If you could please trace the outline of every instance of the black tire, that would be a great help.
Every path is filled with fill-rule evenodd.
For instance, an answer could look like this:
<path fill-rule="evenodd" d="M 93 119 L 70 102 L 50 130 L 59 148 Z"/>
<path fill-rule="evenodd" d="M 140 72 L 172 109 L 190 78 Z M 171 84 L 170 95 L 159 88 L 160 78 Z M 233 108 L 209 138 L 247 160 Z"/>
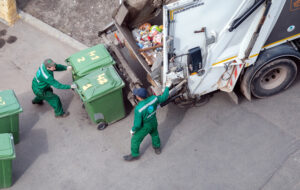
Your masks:
<path fill-rule="evenodd" d="M 251 82 L 251 91 L 252 95 L 258 98 L 263 98 L 271 96 L 276 94 L 288 88 L 292 83 L 295 79 L 297 75 L 297 66 L 294 60 L 293 60 L 289 58 L 278 58 L 266 64 L 262 67 L 255 73 L 253 78 Z"/>
<path fill-rule="evenodd" d="M 104 122 L 100 122 L 97 128 L 99 130 L 104 130 L 108 125 L 108 124 Z"/>
<path fill-rule="evenodd" d="M 285 69 L 293 70 L 293 68 L 297 68 L 291 73 L 296 73 L 298 68 L 295 67 L 295 63 L 300 64 L 300 52 L 294 49 L 294 47 L 286 43 L 269 49 L 263 50 L 259 55 L 255 63 L 251 66 L 245 69 L 244 73 L 241 78 L 241 91 L 249 101 L 253 95 L 258 98 L 262 98 L 270 96 L 275 94 L 285 89 L 290 86 L 293 81 L 293 74 L 284 80 L 281 85 L 279 85 L 271 90 L 270 89 L 260 88 L 257 80 L 253 80 L 258 78 L 262 75 L 268 71 L 264 70 L 274 66 L 274 64 L 281 64 L 278 62 L 284 62 L 284 60 L 289 60 L 283 65 L 290 65 Z"/>

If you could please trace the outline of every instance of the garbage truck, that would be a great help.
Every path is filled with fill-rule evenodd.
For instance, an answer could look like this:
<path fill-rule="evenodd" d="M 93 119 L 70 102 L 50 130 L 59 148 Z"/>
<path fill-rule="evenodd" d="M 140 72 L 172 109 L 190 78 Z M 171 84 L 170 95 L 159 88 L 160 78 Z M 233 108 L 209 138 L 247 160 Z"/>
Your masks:
<path fill-rule="evenodd" d="M 256 98 L 265 98 L 276 94 L 285 90 L 295 81 L 300 63 L 300 0 L 232 0 L 228 1 L 218 0 L 181 0 L 172 2 L 160 0 L 123 0 L 113 14 L 113 22 L 97 34 L 108 44 L 109 49 L 118 61 L 117 66 L 129 85 L 129 89 L 145 85 L 142 81 L 147 78 L 148 88 L 153 94 L 161 94 L 167 79 L 173 80 L 173 87 L 170 93 L 169 102 L 173 102 L 179 105 L 196 105 L 204 101 L 210 94 L 220 91 L 226 92 L 237 104 L 239 99 L 236 92 L 240 92 L 249 100 Z M 161 28 L 162 39 L 159 44 L 155 44 L 142 41 L 144 33 L 151 33 L 153 26 Z M 129 90 L 127 96 L 131 103 L 136 104 L 132 94 Z M 134 72 L 134 67 L 140 67 L 142 72 Z M 143 53 L 151 51 L 150 55 L 143 55 Z M 141 73 L 145 73 L 141 76 L 137 76 Z"/>

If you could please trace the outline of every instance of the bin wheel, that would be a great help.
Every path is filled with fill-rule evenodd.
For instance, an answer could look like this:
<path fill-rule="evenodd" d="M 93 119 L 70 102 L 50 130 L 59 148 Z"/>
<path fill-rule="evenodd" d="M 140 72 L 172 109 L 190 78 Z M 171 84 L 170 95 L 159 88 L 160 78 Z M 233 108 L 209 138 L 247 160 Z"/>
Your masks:
<path fill-rule="evenodd" d="M 82 103 L 82 108 L 85 109 L 85 105 L 83 104 Z"/>
<path fill-rule="evenodd" d="M 103 122 L 99 123 L 99 124 L 97 129 L 99 130 L 103 130 L 109 125 L 107 123 Z"/>

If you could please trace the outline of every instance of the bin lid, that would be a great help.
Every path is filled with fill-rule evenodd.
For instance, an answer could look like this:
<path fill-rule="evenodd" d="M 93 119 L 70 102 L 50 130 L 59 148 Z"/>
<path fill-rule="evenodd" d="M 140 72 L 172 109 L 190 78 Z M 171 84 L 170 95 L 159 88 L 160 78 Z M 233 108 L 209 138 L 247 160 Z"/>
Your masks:
<path fill-rule="evenodd" d="M 115 64 L 115 62 L 103 44 L 100 44 L 81 51 L 70 56 L 66 61 L 68 63 L 72 66 L 73 70 L 73 74 L 75 74 L 81 77 L 89 73 L 95 69 L 100 67 L 104 67 L 110 65 Z"/>
<path fill-rule="evenodd" d="M 17 99 L 13 90 L 3 90 L 5 91 L 0 91 L 0 118 L 4 117 L 18 113 L 22 112 L 22 109 Z"/>
<path fill-rule="evenodd" d="M 77 91 L 81 97 L 81 98 L 84 102 L 88 102 L 106 95 L 116 90 L 124 87 L 125 85 L 123 81 L 120 77 L 112 65 L 107 67 L 101 68 L 81 78 L 74 82 L 78 85 Z"/>
<path fill-rule="evenodd" d="M 13 138 L 12 134 L 8 133 L 2 133 L 4 134 L 0 134 L 0 160 L 11 159 L 15 158 L 15 154 Z"/>

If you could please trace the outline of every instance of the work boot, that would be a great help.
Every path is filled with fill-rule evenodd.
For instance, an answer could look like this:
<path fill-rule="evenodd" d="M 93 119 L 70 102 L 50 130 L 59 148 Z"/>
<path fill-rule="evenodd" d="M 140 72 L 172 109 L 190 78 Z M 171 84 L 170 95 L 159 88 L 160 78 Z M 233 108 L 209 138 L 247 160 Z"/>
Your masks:
<path fill-rule="evenodd" d="M 32 105 L 33 104 L 43 105 L 43 101 L 37 102 L 36 103 L 33 99 L 32 101 Z"/>
<path fill-rule="evenodd" d="M 128 155 L 123 156 L 123 157 L 125 161 L 133 161 L 139 159 L 139 157 L 134 157 L 130 154 Z"/>
<path fill-rule="evenodd" d="M 157 155 L 161 154 L 161 148 L 154 148 L 154 150 Z"/>
<path fill-rule="evenodd" d="M 69 112 L 65 112 L 65 113 L 61 115 L 57 115 L 54 117 L 59 118 L 64 118 L 68 116 L 69 116 L 70 113 Z"/>

